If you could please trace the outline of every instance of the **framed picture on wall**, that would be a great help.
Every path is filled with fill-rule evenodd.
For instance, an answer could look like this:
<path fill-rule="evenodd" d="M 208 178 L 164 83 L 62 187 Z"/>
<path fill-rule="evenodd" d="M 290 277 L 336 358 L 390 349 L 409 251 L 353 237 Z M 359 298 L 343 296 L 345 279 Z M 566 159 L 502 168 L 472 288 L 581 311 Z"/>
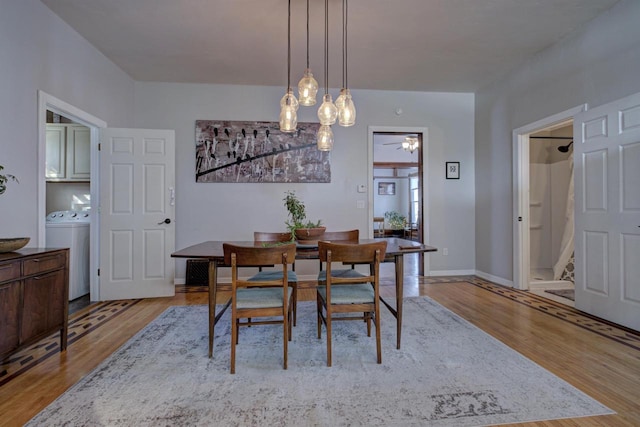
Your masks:
<path fill-rule="evenodd" d="M 446 179 L 460 179 L 460 162 L 446 162 Z"/>
<path fill-rule="evenodd" d="M 379 182 L 378 185 L 378 194 L 381 195 L 395 195 L 395 190 L 396 190 L 394 182 Z"/>

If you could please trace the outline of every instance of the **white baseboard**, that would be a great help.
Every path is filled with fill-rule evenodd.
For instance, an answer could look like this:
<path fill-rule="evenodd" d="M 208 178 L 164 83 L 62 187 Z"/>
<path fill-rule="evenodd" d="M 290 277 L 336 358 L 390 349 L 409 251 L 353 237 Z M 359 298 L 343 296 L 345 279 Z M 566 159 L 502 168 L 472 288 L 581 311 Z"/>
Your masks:
<path fill-rule="evenodd" d="M 174 285 L 184 285 L 186 283 L 186 279 L 184 278 L 174 278 Z"/>
<path fill-rule="evenodd" d="M 475 275 L 475 270 L 433 270 L 429 271 L 429 276 L 460 276 Z"/>
<path fill-rule="evenodd" d="M 484 279 L 500 285 L 510 287 L 514 287 L 513 282 L 513 281 L 496 276 L 477 270 L 476 269 L 475 274 L 477 276 Z"/>

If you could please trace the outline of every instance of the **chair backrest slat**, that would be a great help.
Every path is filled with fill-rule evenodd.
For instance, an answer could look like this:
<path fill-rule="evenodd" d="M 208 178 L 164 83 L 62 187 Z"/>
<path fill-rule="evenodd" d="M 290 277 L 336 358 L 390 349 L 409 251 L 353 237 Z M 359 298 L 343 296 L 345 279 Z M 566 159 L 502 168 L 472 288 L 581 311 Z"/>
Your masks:
<path fill-rule="evenodd" d="M 358 228 L 353 230 L 341 231 L 326 231 L 316 240 L 321 241 L 353 241 L 357 242 L 359 239 L 359 232 Z"/>
<path fill-rule="evenodd" d="M 330 250 L 331 256 L 331 262 L 341 262 L 345 264 L 373 263 L 376 251 L 380 250 L 380 262 L 384 259 L 387 245 L 386 241 L 359 244 L 355 243 L 335 243 L 319 241 L 318 244 L 320 262 L 327 262 L 327 255 Z"/>
<path fill-rule="evenodd" d="M 231 265 L 231 254 L 236 253 L 236 265 L 244 267 L 257 267 L 267 265 L 279 265 L 292 263 L 295 259 L 296 247 L 295 243 L 264 247 L 258 246 L 241 246 L 225 243 L 223 245 L 225 264 Z"/>

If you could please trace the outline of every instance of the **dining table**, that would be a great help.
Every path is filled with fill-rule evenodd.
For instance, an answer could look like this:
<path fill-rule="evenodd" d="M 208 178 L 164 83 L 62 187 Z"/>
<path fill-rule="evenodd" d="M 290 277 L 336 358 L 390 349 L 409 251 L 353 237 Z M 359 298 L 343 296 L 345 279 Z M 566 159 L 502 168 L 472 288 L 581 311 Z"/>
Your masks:
<path fill-rule="evenodd" d="M 207 241 L 183 248 L 170 255 L 175 258 L 204 259 L 208 260 L 208 283 L 209 333 L 209 346 L 208 355 L 212 358 L 215 326 L 231 303 L 230 298 L 222 304 L 220 310 L 216 309 L 217 301 L 218 267 L 228 267 L 224 261 L 223 243 L 229 243 L 241 246 L 263 246 L 265 242 L 243 241 L 230 241 Z M 396 319 L 396 334 L 397 350 L 401 347 L 402 318 L 403 310 L 404 258 L 405 254 L 436 252 L 437 248 L 414 241 L 395 237 L 382 238 L 351 240 L 347 241 L 329 240 L 334 243 L 371 243 L 383 240 L 387 242 L 384 262 L 393 262 L 395 266 L 395 305 L 380 296 L 380 300 Z M 310 260 L 319 259 L 317 245 L 310 242 L 302 241 L 297 245 L 296 260 Z"/>

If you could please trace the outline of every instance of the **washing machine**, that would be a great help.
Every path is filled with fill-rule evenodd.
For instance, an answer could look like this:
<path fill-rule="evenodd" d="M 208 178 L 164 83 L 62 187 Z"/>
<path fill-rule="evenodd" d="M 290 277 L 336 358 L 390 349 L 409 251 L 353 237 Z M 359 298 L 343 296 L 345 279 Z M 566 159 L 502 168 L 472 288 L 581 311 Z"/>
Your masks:
<path fill-rule="evenodd" d="M 90 293 L 89 261 L 90 247 L 90 211 L 75 211 L 56 211 L 46 215 L 46 246 L 50 248 L 69 248 L 69 300 L 73 300 Z"/>

